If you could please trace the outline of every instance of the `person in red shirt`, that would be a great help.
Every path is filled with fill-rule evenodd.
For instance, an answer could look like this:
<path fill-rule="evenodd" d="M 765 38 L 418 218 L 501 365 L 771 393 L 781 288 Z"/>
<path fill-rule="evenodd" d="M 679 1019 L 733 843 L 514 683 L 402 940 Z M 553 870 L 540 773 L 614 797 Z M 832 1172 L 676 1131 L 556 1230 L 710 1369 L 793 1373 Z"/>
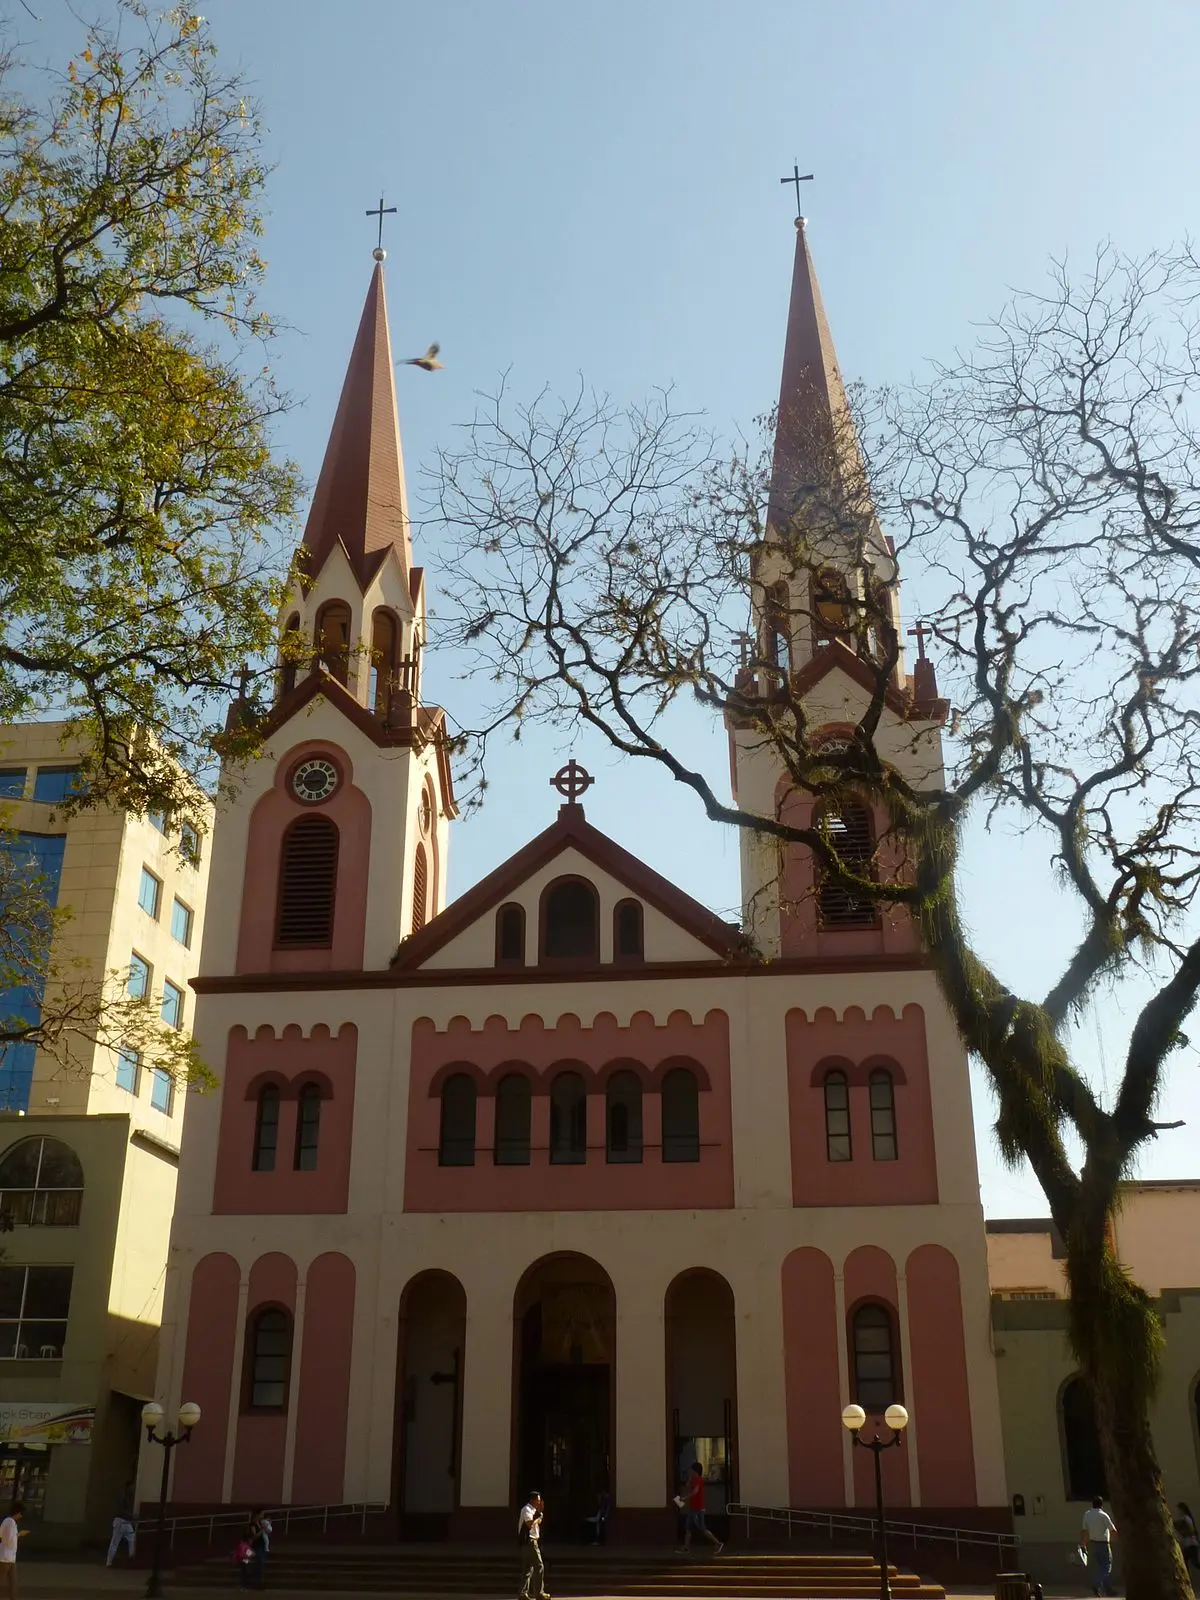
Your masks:
<path fill-rule="evenodd" d="M 690 1551 L 693 1532 L 698 1533 L 710 1543 L 718 1555 L 725 1547 L 705 1525 L 705 1481 L 702 1467 L 699 1462 L 693 1462 L 681 1497 L 684 1503 L 683 1512 L 685 1526 L 683 1552 Z"/>

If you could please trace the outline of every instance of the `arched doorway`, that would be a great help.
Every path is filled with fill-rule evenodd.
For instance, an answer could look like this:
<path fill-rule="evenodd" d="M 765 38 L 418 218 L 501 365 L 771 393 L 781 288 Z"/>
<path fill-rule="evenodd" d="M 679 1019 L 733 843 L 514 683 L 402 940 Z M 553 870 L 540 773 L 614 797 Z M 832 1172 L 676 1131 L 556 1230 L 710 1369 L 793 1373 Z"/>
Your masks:
<path fill-rule="evenodd" d="M 461 1469 L 462 1369 L 465 1340 L 466 1299 L 462 1284 L 449 1272 L 434 1269 L 419 1274 L 405 1287 L 400 1304 L 394 1468 L 394 1501 L 400 1513 L 400 1532 L 409 1538 L 448 1537 L 450 1517 L 457 1507 Z"/>
<path fill-rule="evenodd" d="M 727 1504 L 736 1499 L 736 1343 L 734 1295 L 723 1276 L 708 1269 L 694 1269 L 678 1275 L 667 1288 L 665 1303 L 668 1420 L 671 1451 L 668 1488 L 675 1494 L 693 1460 L 699 1462 L 706 1478 L 706 1505 L 709 1512 L 721 1516 Z"/>
<path fill-rule="evenodd" d="M 585 1518 L 595 1511 L 599 1495 L 613 1484 L 615 1297 L 611 1281 L 596 1261 L 581 1255 L 565 1254 L 545 1258 L 527 1270 L 514 1299 L 515 1494 L 522 1497 L 532 1488 L 540 1489 L 546 1500 L 547 1539 L 577 1540 Z"/>

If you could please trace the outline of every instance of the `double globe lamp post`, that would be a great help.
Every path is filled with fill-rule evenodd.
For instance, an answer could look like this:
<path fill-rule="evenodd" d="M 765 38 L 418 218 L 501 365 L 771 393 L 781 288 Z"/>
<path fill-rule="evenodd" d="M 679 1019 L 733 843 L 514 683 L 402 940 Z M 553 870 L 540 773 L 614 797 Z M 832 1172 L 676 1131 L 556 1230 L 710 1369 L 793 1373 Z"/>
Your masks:
<path fill-rule="evenodd" d="M 161 1575 L 170 1467 L 173 1450 L 180 1444 L 188 1441 L 201 1416 L 200 1407 L 193 1403 L 181 1404 L 178 1414 L 178 1432 L 161 1432 L 164 1416 L 163 1407 L 151 1401 L 142 1408 L 141 1416 L 148 1442 L 156 1443 L 164 1449 L 152 1568 L 145 1593 L 149 1600 L 159 1600 L 163 1593 Z"/>
<path fill-rule="evenodd" d="M 877 1432 L 871 1439 L 864 1438 L 861 1431 L 867 1420 L 867 1412 L 858 1404 L 849 1404 L 842 1412 L 842 1423 L 851 1433 L 854 1445 L 869 1449 L 873 1454 L 876 1497 L 876 1509 L 879 1531 L 880 1553 L 880 1600 L 891 1600 L 891 1596 L 881 1464 L 882 1451 L 900 1445 L 909 1420 L 908 1411 L 900 1404 L 891 1404 L 884 1413 L 884 1419 L 891 1436 L 883 1440 Z"/>

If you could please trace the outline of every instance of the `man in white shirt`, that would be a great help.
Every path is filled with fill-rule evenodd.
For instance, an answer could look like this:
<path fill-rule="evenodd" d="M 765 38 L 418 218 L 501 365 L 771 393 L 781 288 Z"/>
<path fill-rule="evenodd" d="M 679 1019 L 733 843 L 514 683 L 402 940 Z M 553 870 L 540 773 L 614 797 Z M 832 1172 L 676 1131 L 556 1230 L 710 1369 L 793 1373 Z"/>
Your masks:
<path fill-rule="evenodd" d="M 1112 1567 L 1112 1539 L 1117 1531 L 1111 1518 L 1103 1508 L 1103 1498 L 1096 1495 L 1090 1508 L 1085 1512 L 1082 1526 L 1088 1561 L 1094 1580 L 1094 1594 L 1099 1597 L 1112 1595 L 1110 1582 Z"/>
<path fill-rule="evenodd" d="M 540 1549 L 540 1533 L 544 1510 L 544 1501 L 537 1490 L 531 1492 L 520 1514 L 518 1524 L 518 1536 L 522 1546 L 523 1562 L 523 1576 L 518 1600 L 551 1600 L 545 1589 L 544 1564 Z M 531 1587 L 535 1582 L 536 1590 L 531 1594 Z"/>
<path fill-rule="evenodd" d="M 16 1600 L 15 1569 L 19 1540 L 25 1532 L 18 1527 L 24 1515 L 24 1504 L 16 1500 L 11 1507 L 9 1515 L 0 1522 L 0 1579 L 4 1586 L 3 1593 L 6 1600 Z"/>

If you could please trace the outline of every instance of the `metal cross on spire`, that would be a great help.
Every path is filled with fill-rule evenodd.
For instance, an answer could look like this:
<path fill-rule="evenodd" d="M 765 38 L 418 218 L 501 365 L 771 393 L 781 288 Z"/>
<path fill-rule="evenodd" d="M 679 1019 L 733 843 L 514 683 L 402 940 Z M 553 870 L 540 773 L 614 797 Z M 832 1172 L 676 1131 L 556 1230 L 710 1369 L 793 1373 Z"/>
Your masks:
<path fill-rule="evenodd" d="M 368 209 L 364 214 L 369 217 L 377 217 L 378 221 L 377 246 L 374 255 L 377 260 L 383 260 L 382 234 L 383 219 L 385 215 L 396 213 L 397 207 L 385 207 L 383 194 L 379 200 L 378 208 Z"/>
<path fill-rule="evenodd" d="M 796 192 L 797 219 L 802 216 L 800 183 L 807 181 L 812 181 L 815 175 L 811 173 L 803 175 L 799 173 L 798 164 L 794 162 L 793 175 L 780 178 L 780 183 L 786 185 L 790 184 L 794 185 Z"/>

